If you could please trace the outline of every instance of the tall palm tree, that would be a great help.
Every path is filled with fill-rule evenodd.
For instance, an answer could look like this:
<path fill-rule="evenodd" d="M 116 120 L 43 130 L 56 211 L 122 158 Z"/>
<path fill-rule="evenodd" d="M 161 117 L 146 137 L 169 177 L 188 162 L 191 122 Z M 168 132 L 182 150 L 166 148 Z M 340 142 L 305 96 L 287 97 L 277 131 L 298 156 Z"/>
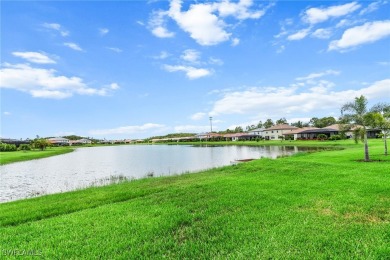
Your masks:
<path fill-rule="evenodd" d="M 365 156 L 364 161 L 370 161 L 369 153 L 367 137 L 367 133 L 368 117 L 367 119 L 368 111 L 367 106 L 368 100 L 362 95 L 359 97 L 355 97 L 354 102 L 349 102 L 343 105 L 341 109 L 342 118 L 352 126 L 360 125 L 362 129 L 363 138 L 364 142 L 364 152 Z"/>

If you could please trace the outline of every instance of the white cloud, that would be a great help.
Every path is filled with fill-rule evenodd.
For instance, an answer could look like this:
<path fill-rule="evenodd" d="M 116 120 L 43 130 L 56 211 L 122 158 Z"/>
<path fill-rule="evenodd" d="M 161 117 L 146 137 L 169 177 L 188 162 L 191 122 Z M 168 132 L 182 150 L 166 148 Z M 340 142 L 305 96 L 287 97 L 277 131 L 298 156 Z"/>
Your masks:
<path fill-rule="evenodd" d="M 328 39 L 330 38 L 332 34 L 332 30 L 330 29 L 325 29 L 321 28 L 316 30 L 311 34 L 312 37 L 320 39 Z"/>
<path fill-rule="evenodd" d="M 11 115 L 11 113 L 7 111 L 5 111 L 4 110 L 3 115 L 7 116 Z"/>
<path fill-rule="evenodd" d="M 112 90 L 116 90 L 120 88 L 120 86 L 116 83 L 112 83 L 111 82 L 110 87 Z"/>
<path fill-rule="evenodd" d="M 58 32 L 64 37 L 69 36 L 69 31 L 65 30 L 60 24 L 54 23 L 46 23 L 42 24 L 43 27 L 49 29 L 54 30 Z"/>
<path fill-rule="evenodd" d="M 167 58 L 171 55 L 166 51 L 161 51 L 161 53 L 157 56 L 152 57 L 155 59 L 159 59 L 162 60 Z"/>
<path fill-rule="evenodd" d="M 83 50 L 80 46 L 75 43 L 69 42 L 65 43 L 64 42 L 64 46 L 66 46 L 74 50 L 79 51 L 83 51 Z"/>
<path fill-rule="evenodd" d="M 12 54 L 17 57 L 23 58 L 24 59 L 28 61 L 33 63 L 44 64 L 52 64 L 56 63 L 56 62 L 45 54 L 37 52 L 13 52 Z"/>
<path fill-rule="evenodd" d="M 169 72 L 173 72 L 182 71 L 186 73 L 186 76 L 190 79 L 195 79 L 211 75 L 212 73 L 210 70 L 202 68 L 197 68 L 189 66 L 175 65 L 176 66 L 168 65 L 164 65 L 164 69 Z"/>
<path fill-rule="evenodd" d="M 308 23 L 312 24 L 316 24 L 322 22 L 323 22 L 331 18 L 334 18 L 344 16 L 349 14 L 355 11 L 361 7 L 361 5 L 355 2 L 351 2 L 351 3 L 344 4 L 342 5 L 332 6 L 325 8 L 310 8 L 306 10 L 303 16 L 303 20 Z"/>
<path fill-rule="evenodd" d="M 109 29 L 105 28 L 99 28 L 99 34 L 102 36 L 107 35 L 105 34 L 109 33 Z"/>
<path fill-rule="evenodd" d="M 232 34 L 226 31 L 229 26 L 224 20 L 224 18 L 231 17 L 239 20 L 252 19 L 258 19 L 265 14 L 265 10 L 258 10 L 252 11 L 250 9 L 253 4 L 253 0 L 241 0 L 237 3 L 233 3 L 228 0 L 215 3 L 199 3 L 191 4 L 187 11 L 182 11 L 182 0 L 171 0 L 169 11 L 162 11 L 162 10 L 153 12 L 149 21 L 149 28 L 155 36 L 162 38 L 173 37 L 174 33 L 167 30 L 166 26 L 168 18 L 174 20 L 181 29 L 189 34 L 198 44 L 208 46 L 218 44 L 229 40 Z M 233 45 L 238 44 L 238 40 L 233 40 Z"/>
<path fill-rule="evenodd" d="M 214 116 L 224 114 L 247 114 L 267 111 L 271 111 L 277 116 L 287 116 L 294 113 L 295 114 L 305 112 L 319 112 L 322 110 L 331 109 L 335 110 L 341 108 L 339 107 L 357 96 L 364 95 L 370 100 L 390 98 L 390 79 L 385 79 L 374 83 L 366 87 L 359 89 L 353 89 L 338 91 L 330 91 L 329 89 L 325 91 L 313 91 L 299 92 L 297 87 L 284 88 L 286 87 L 251 88 L 243 91 L 237 91 L 224 94 L 223 97 L 215 102 L 210 115 Z"/>
<path fill-rule="evenodd" d="M 209 59 L 209 63 L 214 65 L 218 65 L 220 66 L 224 64 L 224 63 L 221 59 L 210 57 Z"/>
<path fill-rule="evenodd" d="M 194 114 L 190 117 L 192 120 L 196 120 L 195 121 L 203 119 L 206 115 L 206 113 L 200 112 Z"/>
<path fill-rule="evenodd" d="M 331 42 L 328 49 L 329 51 L 334 50 L 344 50 L 364 44 L 371 43 L 377 41 L 386 37 L 390 36 L 390 20 L 380 21 L 368 22 L 360 26 L 357 26 L 346 30 L 343 34 L 340 40 L 336 40 Z"/>
<path fill-rule="evenodd" d="M 375 11 L 382 5 L 387 3 L 387 1 L 378 1 L 370 3 L 367 7 L 360 11 L 359 15 L 364 15 Z"/>
<path fill-rule="evenodd" d="M 306 76 L 302 77 L 298 77 L 294 80 L 300 81 L 311 80 L 313 79 L 322 77 L 328 75 L 339 75 L 340 73 L 339 71 L 331 70 L 327 70 L 322 72 L 316 73 L 312 73 Z"/>
<path fill-rule="evenodd" d="M 119 48 L 115 47 L 105 47 L 108 49 L 115 52 L 119 53 L 123 52 L 123 50 Z"/>
<path fill-rule="evenodd" d="M 310 28 L 305 28 L 307 29 L 303 29 L 293 34 L 288 36 L 287 39 L 291 41 L 296 40 L 300 40 L 304 38 L 309 34 L 310 30 Z"/>
<path fill-rule="evenodd" d="M 193 63 L 198 63 L 200 58 L 200 52 L 197 51 L 192 49 L 186 49 L 181 56 L 181 59 L 188 62 Z"/>
<path fill-rule="evenodd" d="M 235 46 L 239 45 L 240 41 L 240 39 L 238 38 L 233 38 L 232 41 L 231 45 L 234 46 Z"/>
<path fill-rule="evenodd" d="M 201 126 L 197 125 L 183 125 L 179 126 L 175 126 L 174 128 L 174 131 L 179 133 L 184 132 L 196 133 L 203 132 L 209 132 L 210 130 L 210 125 L 205 125 Z M 213 126 L 213 130 L 218 129 L 218 127 L 217 126 Z"/>
<path fill-rule="evenodd" d="M 157 37 L 162 38 L 169 38 L 174 37 L 174 33 L 167 30 L 166 27 L 166 17 L 168 16 L 168 12 L 159 10 L 161 11 L 156 11 L 152 13 L 152 17 L 149 21 L 148 26 L 153 34 Z"/>
<path fill-rule="evenodd" d="M 152 123 L 145 123 L 147 124 L 136 126 L 138 125 L 132 126 L 124 126 L 115 128 L 107 129 L 98 129 L 89 131 L 90 136 L 91 135 L 108 135 L 127 134 L 148 133 L 152 130 L 157 130 L 165 127 L 164 125 Z"/>
<path fill-rule="evenodd" d="M 110 87 L 105 87 L 98 89 L 89 87 L 81 78 L 77 77 L 57 76 L 56 70 L 50 69 L 35 68 L 27 64 L 18 64 L 14 65 L 5 63 L 0 71 L 0 78 L 2 79 L 0 83 L 0 88 L 7 88 L 29 93 L 32 97 L 46 98 L 61 99 L 70 97 L 75 94 L 82 95 L 94 95 L 105 96 L 107 95 L 119 86 L 115 83 L 111 84 Z"/>

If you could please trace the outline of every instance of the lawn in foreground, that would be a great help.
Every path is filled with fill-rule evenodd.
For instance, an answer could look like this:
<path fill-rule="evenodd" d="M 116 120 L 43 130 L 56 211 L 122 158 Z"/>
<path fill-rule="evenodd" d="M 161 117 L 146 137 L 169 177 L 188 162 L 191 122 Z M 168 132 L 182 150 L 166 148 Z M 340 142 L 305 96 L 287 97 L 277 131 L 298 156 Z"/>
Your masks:
<path fill-rule="evenodd" d="M 57 258 L 200 258 L 339 258 L 384 259 L 390 255 L 390 161 L 365 163 L 355 161 L 362 157 L 362 146 L 358 145 L 348 149 L 297 155 L 276 160 L 264 159 L 182 176 L 146 179 L 103 187 L 52 195 L 9 203 L 0 204 L 0 249 L 38 250 L 46 259 Z M 370 148 L 374 158 L 384 160 L 382 143 L 375 141 Z"/>

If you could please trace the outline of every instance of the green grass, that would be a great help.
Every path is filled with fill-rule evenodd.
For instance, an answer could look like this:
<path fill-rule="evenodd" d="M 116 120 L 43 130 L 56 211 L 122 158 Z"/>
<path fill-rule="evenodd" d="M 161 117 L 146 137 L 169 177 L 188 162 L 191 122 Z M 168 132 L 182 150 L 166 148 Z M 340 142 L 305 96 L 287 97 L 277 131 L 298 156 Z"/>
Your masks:
<path fill-rule="evenodd" d="M 72 192 L 51 195 L 8 203 L 0 204 L 0 253 L 10 250 L 34 250 L 46 259 L 118 259 L 172 258 L 289 259 L 390 259 L 390 158 L 383 156 L 383 144 L 378 140 L 370 140 L 370 151 L 373 158 L 382 161 L 365 163 L 356 160 L 363 158 L 363 147 L 346 141 L 337 143 L 347 149 L 312 153 L 300 153 L 293 156 L 280 158 L 276 160 L 264 159 L 181 176 L 152 178 Z"/>
<path fill-rule="evenodd" d="M 42 151 L 40 150 L 21 151 L 5 152 L 0 152 L 0 165 L 16 162 L 43 158 L 62 154 L 71 152 L 75 149 L 68 147 L 51 147 L 53 148 L 48 148 Z"/>

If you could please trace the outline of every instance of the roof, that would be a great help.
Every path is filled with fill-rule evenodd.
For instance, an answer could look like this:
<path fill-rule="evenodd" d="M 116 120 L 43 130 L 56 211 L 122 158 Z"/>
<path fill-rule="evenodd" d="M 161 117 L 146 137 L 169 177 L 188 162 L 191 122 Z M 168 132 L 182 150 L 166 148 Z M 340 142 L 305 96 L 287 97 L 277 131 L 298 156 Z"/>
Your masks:
<path fill-rule="evenodd" d="M 47 140 L 52 141 L 68 141 L 70 140 L 62 137 L 53 137 L 55 138 L 50 138 Z"/>
<path fill-rule="evenodd" d="M 257 129 L 253 129 L 248 132 L 260 132 L 265 130 L 265 128 L 255 128 Z"/>
<path fill-rule="evenodd" d="M 292 130 L 297 129 L 297 127 L 286 124 L 280 124 L 273 126 L 269 128 L 265 129 L 266 131 L 271 130 Z"/>
<path fill-rule="evenodd" d="M 289 135 L 298 134 L 308 130 L 313 130 L 318 129 L 320 128 L 312 127 L 302 127 L 304 128 L 299 128 L 287 133 L 284 133 L 284 135 Z"/>

